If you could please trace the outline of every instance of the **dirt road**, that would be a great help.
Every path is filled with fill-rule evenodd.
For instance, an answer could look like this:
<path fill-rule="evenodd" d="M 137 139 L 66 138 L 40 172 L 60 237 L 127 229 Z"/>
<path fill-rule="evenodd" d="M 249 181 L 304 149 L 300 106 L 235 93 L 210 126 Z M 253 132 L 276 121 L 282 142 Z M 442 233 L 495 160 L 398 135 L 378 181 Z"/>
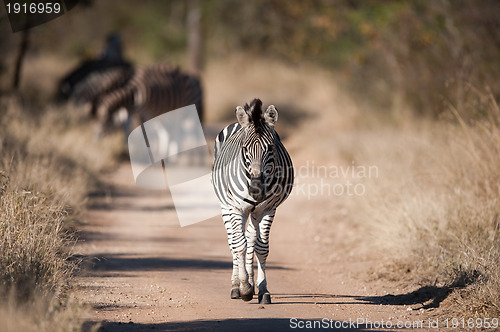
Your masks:
<path fill-rule="evenodd" d="M 142 330 L 181 331 L 198 330 L 217 331 L 279 331 L 294 330 L 320 320 L 323 327 L 381 331 L 376 324 L 390 321 L 393 325 L 426 319 L 421 312 L 409 311 L 404 301 L 396 302 L 387 301 L 387 293 L 398 294 L 394 286 L 380 282 L 368 282 L 365 273 L 378 260 L 367 250 L 357 250 L 367 246 L 355 229 L 343 221 L 344 212 L 339 206 L 327 222 L 318 218 L 318 210 L 322 210 L 325 202 L 304 200 L 299 194 L 291 197 L 279 208 L 271 234 L 271 249 L 268 261 L 268 282 L 273 304 L 264 306 L 257 303 L 256 296 L 250 303 L 230 299 L 231 258 L 221 217 L 183 228 L 179 226 L 171 198 L 167 192 L 143 190 L 135 186 L 129 164 L 124 163 L 104 180 L 109 188 L 90 197 L 90 209 L 76 251 L 87 259 L 87 267 L 77 279 L 78 297 L 92 306 L 87 326 L 94 322 L 101 322 L 100 331 L 137 331 Z"/>

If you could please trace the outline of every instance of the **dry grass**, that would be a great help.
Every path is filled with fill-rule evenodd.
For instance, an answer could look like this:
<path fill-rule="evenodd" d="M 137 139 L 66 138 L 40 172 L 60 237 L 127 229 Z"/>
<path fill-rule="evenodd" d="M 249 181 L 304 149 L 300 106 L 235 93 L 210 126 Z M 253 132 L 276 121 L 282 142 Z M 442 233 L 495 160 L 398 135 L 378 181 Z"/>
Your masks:
<path fill-rule="evenodd" d="M 0 266 L 2 266 L 0 277 L 3 286 L 9 289 L 15 288 L 21 299 L 29 299 L 34 291 L 38 288 L 47 289 L 53 291 L 60 287 L 72 270 L 74 264 L 68 263 L 69 251 L 60 249 L 65 248 L 69 237 L 64 230 L 64 219 L 66 214 L 63 207 L 55 205 L 43 195 L 25 191 L 10 190 L 3 194 L 0 204 L 0 211 L 2 211 L 2 222 L 0 226 L 0 235 L 2 239 L 0 247 Z"/>
<path fill-rule="evenodd" d="M 117 137 L 101 142 L 94 142 L 92 126 L 84 121 L 71 109 L 31 110 L 13 99 L 0 101 L 5 111 L 0 119 L 0 240 L 0 292 L 1 302 L 0 309 L 1 331 L 31 330 L 50 331 L 62 331 L 76 326 L 82 307 L 75 302 L 69 300 L 70 292 L 68 288 L 71 274 L 77 266 L 75 261 L 71 260 L 71 248 L 74 242 L 71 224 L 80 217 L 85 208 L 87 192 L 96 184 L 96 173 L 112 165 L 113 159 L 121 144 L 117 143 Z"/>
<path fill-rule="evenodd" d="M 45 293 L 39 293 L 28 303 L 22 303 L 21 305 L 14 295 L 4 297 L 5 301 L 0 306 L 0 321 L 2 321 L 0 328 L 0 332 L 17 331 L 33 332 L 38 331 L 50 332 L 79 331 L 81 327 L 81 318 L 84 314 L 87 308 L 74 298 L 70 296 L 63 299 L 59 299 Z M 97 325 L 91 329 L 87 329 L 92 331 L 97 330 Z"/>
<path fill-rule="evenodd" d="M 384 254 L 394 263 L 389 273 L 385 270 L 377 275 L 397 281 L 411 281 L 422 286 L 431 285 L 450 295 L 441 307 L 457 316 L 468 317 L 497 317 L 500 313 L 500 268 L 498 264 L 500 257 L 500 134 L 498 105 L 489 97 L 483 99 L 489 109 L 489 117 L 470 123 L 464 122 L 457 111 L 452 111 L 457 119 L 456 123 L 419 121 L 401 126 L 365 132 L 349 141 L 339 149 L 349 150 L 353 158 L 365 164 L 378 166 L 381 175 L 374 179 L 366 179 L 367 195 L 357 202 L 351 218 L 360 221 L 368 228 Z"/>

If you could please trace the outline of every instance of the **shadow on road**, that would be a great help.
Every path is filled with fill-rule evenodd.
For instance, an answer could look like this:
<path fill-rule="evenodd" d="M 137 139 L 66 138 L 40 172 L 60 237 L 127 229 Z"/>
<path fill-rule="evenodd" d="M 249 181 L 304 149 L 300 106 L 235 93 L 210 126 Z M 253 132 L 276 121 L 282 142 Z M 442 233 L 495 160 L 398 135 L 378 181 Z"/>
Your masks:
<path fill-rule="evenodd" d="M 124 253 L 122 254 L 97 254 L 91 257 L 86 257 L 82 256 L 79 258 L 83 261 L 87 271 L 92 272 L 130 271 L 143 270 L 153 271 L 180 270 L 197 270 L 202 269 L 210 270 L 225 269 L 229 270 L 232 269 L 232 262 L 220 260 L 177 258 L 153 257 L 146 257 L 138 255 Z M 284 267 L 270 265 L 267 269 L 289 269 Z"/>
<path fill-rule="evenodd" d="M 356 304 L 356 302 L 345 302 L 345 298 L 351 298 L 355 299 L 355 296 L 350 296 L 330 294 L 317 293 L 303 294 L 293 294 L 272 294 L 273 298 L 273 303 L 282 305 L 295 304 L 308 304 L 315 305 L 319 304 L 323 305 L 338 304 Z M 344 301 L 341 300 L 344 299 Z"/>
<path fill-rule="evenodd" d="M 327 329 L 338 331 L 375 331 L 364 324 L 355 325 L 355 328 L 349 328 L 349 322 L 332 321 L 319 319 L 301 320 L 293 320 L 285 318 L 264 318 L 262 319 L 237 319 L 215 320 L 202 320 L 183 322 L 171 322 L 148 324 L 138 324 L 131 322 L 124 323 L 116 322 L 103 322 L 98 330 L 100 332 L 137 331 L 208 331 L 235 332 L 233 331 L 244 332 L 293 331 L 299 329 L 300 324 L 304 324 L 302 329 L 309 331 L 323 331 Z M 86 322 L 81 331 L 91 331 L 91 328 L 97 323 L 91 322 Z M 311 327 L 306 329 L 306 324 L 311 324 Z"/>
<path fill-rule="evenodd" d="M 361 297 L 358 300 L 369 302 L 370 304 L 381 305 L 415 305 L 419 304 L 422 306 L 412 309 L 421 309 L 438 308 L 440 305 L 451 293 L 455 289 L 463 288 L 476 282 L 483 276 L 476 270 L 461 270 L 453 282 L 448 285 L 441 286 L 429 285 L 423 286 L 416 290 L 405 294 L 394 295 L 390 294 L 383 296 Z"/>
<path fill-rule="evenodd" d="M 414 309 L 426 309 L 439 307 L 440 303 L 446 299 L 453 289 L 452 287 L 445 286 L 441 287 L 433 286 L 424 286 L 416 290 L 405 294 L 392 295 L 394 294 L 389 294 L 382 296 L 358 297 L 358 300 L 364 301 L 376 305 L 406 305 L 408 306 L 420 304 L 422 306 Z"/>
<path fill-rule="evenodd" d="M 408 306 L 421 305 L 421 306 L 413 309 L 426 309 L 439 307 L 440 303 L 445 300 L 454 288 L 447 286 L 440 287 L 434 286 L 424 286 L 412 292 L 397 295 L 389 294 L 381 296 L 367 296 L 345 295 L 323 294 L 273 294 L 274 304 L 316 304 L 327 305 L 332 304 L 355 305 L 365 304 L 378 305 Z"/>
<path fill-rule="evenodd" d="M 125 241 L 134 243 L 135 242 L 145 242 L 152 243 L 150 242 L 167 243 L 174 243 L 182 241 L 178 238 L 174 237 L 169 237 L 160 235 L 156 237 L 149 237 L 145 238 L 129 235 L 125 235 L 113 233 L 100 232 L 87 230 L 78 230 L 77 233 L 78 240 L 87 242 L 98 241 Z"/>

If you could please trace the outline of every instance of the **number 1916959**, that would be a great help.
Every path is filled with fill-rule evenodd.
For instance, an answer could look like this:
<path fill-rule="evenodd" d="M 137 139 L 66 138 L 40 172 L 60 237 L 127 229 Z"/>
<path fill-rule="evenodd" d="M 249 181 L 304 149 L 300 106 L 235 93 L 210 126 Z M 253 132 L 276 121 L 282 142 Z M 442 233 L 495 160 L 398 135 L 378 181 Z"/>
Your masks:
<path fill-rule="evenodd" d="M 61 12 L 61 4 L 57 2 L 52 3 L 50 2 L 33 2 L 28 4 L 26 3 L 21 3 L 15 2 L 13 3 L 7 3 L 6 6 L 8 14 L 41 14 L 49 14 L 53 13 L 57 14 Z"/>
<path fill-rule="evenodd" d="M 458 328 L 462 328 L 462 329 L 466 328 L 491 329 L 489 328 L 496 329 L 499 327 L 499 318 L 476 318 L 478 319 L 471 318 L 467 319 L 463 318 L 460 319 L 456 318 L 448 319 L 448 318 L 444 321 L 446 328 L 451 328 L 455 329 Z"/>

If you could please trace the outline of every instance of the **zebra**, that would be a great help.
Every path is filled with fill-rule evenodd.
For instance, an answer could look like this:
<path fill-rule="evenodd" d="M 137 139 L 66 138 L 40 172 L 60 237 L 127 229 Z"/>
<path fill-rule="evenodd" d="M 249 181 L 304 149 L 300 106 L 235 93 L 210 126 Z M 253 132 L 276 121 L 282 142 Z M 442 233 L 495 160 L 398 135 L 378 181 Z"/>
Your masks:
<path fill-rule="evenodd" d="M 125 86 L 133 75 L 134 71 L 133 66 L 119 66 L 96 72 L 88 75 L 86 79 L 77 84 L 73 90 L 72 97 L 77 105 L 82 105 L 86 103 L 90 103 L 90 108 L 89 113 L 92 118 L 95 118 L 97 114 L 97 109 L 100 100 L 110 92 L 121 87 Z"/>
<path fill-rule="evenodd" d="M 98 73 L 102 73 L 111 69 L 115 69 L 120 68 L 126 70 L 132 69 L 132 65 L 128 62 L 122 60 L 118 61 L 106 59 L 91 59 L 85 61 L 75 69 L 62 78 L 59 83 L 57 99 L 60 101 L 64 101 L 72 98 L 76 88 L 81 84 L 84 84 L 85 80 L 89 78 L 93 74 Z"/>
<path fill-rule="evenodd" d="M 97 135 L 101 136 L 107 133 L 113 126 L 113 121 L 119 110 L 124 108 L 127 112 L 129 117 L 134 115 L 138 115 L 141 121 L 144 122 L 163 113 L 185 106 L 195 104 L 199 115 L 200 121 L 203 122 L 203 107 L 202 103 L 203 93 L 201 83 L 198 77 L 187 74 L 181 71 L 178 67 L 174 67 L 168 64 L 161 64 L 150 67 L 136 69 L 132 76 L 124 86 L 109 92 L 99 100 L 97 107 Z"/>
<path fill-rule="evenodd" d="M 292 189 L 294 177 L 293 165 L 290 157 L 274 127 L 278 117 L 278 112 L 274 105 L 270 105 L 264 113 L 261 100 L 255 99 L 249 104 L 235 109 L 238 122 L 226 126 L 215 139 L 214 162 L 212 173 L 212 184 L 221 206 L 223 221 L 227 232 L 229 245 L 233 258 L 233 265 L 231 299 L 240 298 L 247 302 L 253 298 L 255 285 L 253 267 L 253 259 L 255 253 L 258 263 L 257 287 L 259 304 L 271 304 L 271 298 L 267 285 L 265 271 L 266 261 L 269 251 L 269 236 L 276 209 L 289 195 Z M 250 220 L 245 232 L 246 221 L 250 215 Z"/>
<path fill-rule="evenodd" d="M 77 104 L 82 103 L 91 102 L 94 107 L 98 97 L 110 90 L 119 87 L 130 75 L 133 70 L 132 64 L 124 59 L 122 55 L 122 48 L 121 39 L 119 34 L 111 34 L 107 39 L 105 47 L 99 56 L 93 59 L 86 60 L 59 81 L 57 99 L 59 101 L 65 101 L 69 99 L 74 99 Z"/>

